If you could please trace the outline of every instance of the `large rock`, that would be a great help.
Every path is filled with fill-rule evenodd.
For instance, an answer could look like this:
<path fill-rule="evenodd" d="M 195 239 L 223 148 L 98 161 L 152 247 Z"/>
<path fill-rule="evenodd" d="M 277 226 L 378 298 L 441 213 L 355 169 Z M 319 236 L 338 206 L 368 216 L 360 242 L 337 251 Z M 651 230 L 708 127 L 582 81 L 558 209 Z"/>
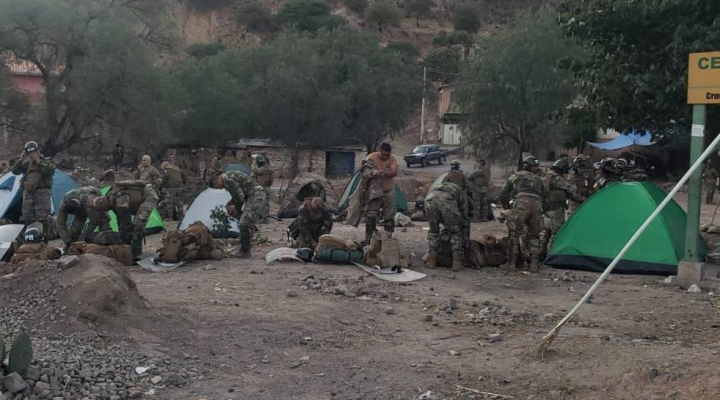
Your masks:
<path fill-rule="evenodd" d="M 12 373 L 2 378 L 1 384 L 4 388 L 11 393 L 18 393 L 23 391 L 29 388 L 27 384 L 18 373 Z"/>

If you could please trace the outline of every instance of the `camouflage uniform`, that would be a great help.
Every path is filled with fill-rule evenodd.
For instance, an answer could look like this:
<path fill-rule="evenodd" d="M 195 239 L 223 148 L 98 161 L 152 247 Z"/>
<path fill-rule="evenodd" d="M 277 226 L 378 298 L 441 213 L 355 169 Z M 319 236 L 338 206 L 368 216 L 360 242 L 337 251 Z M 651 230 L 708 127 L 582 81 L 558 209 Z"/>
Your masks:
<path fill-rule="evenodd" d="M 450 170 L 446 175 L 443 182 L 449 182 L 457 185 L 464 190 L 468 189 L 467 188 L 467 179 L 465 175 L 462 171 L 456 170 Z"/>
<path fill-rule="evenodd" d="M 134 175 L 134 179 L 143 182 L 148 185 L 151 185 L 157 196 L 158 192 L 162 183 L 162 176 L 154 166 L 150 165 L 146 167 L 139 166 L 136 171 Z"/>
<path fill-rule="evenodd" d="M 234 217 L 238 219 L 238 225 L 240 233 L 240 244 L 242 252 L 248 254 L 250 250 L 252 235 L 252 227 L 264 214 L 268 200 L 265 190 L 251 177 L 239 171 L 230 171 L 224 174 L 224 182 L 225 188 L 230 194 L 232 198 L 231 200 L 235 207 L 235 213 Z"/>
<path fill-rule="evenodd" d="M 268 164 L 264 166 L 260 167 L 255 166 L 255 167 L 252 171 L 251 175 L 263 188 L 266 194 L 267 199 L 266 206 L 262 220 L 266 218 L 269 214 L 269 207 L 270 203 L 269 200 L 271 197 L 271 186 L 273 182 L 273 174 L 272 170 Z"/>
<path fill-rule="evenodd" d="M 152 212 L 158 201 L 158 196 L 153 188 L 147 186 L 146 182 L 140 181 L 121 181 L 112 186 L 105 196 L 99 199 L 105 199 L 109 209 L 115 212 L 117 219 L 120 236 L 125 244 L 130 244 L 132 248 L 133 256 L 138 258 L 142 253 L 142 244 L 144 236 L 144 229 Z"/>
<path fill-rule="evenodd" d="M 531 267 L 536 267 L 539 262 L 539 255 L 540 251 L 539 236 L 542 226 L 542 200 L 547 197 L 547 192 L 540 177 L 532 172 L 523 170 L 515 173 L 510 176 L 501 190 L 500 201 L 505 209 L 510 208 L 509 200 L 514 199 L 511 210 L 507 216 L 508 237 L 510 242 L 510 247 L 508 257 L 510 265 L 517 267 L 522 262 L 521 235 L 524 239 L 529 253 Z"/>
<path fill-rule="evenodd" d="M 23 188 L 22 211 L 22 221 L 27 225 L 36 222 L 40 222 L 43 227 L 43 232 L 50 232 L 50 215 L 52 210 L 51 203 L 51 188 L 53 184 L 53 177 L 56 167 L 54 162 L 49 159 L 41 159 L 37 162 L 29 159 L 20 158 L 12 167 L 11 172 L 16 175 L 24 174 L 21 183 Z M 46 242 L 48 234 L 44 235 Z"/>
<path fill-rule="evenodd" d="M 214 157 L 209 166 L 206 167 L 203 171 L 203 180 L 209 187 L 213 187 L 214 182 L 217 177 L 222 174 L 222 168 L 221 163 L 217 157 Z"/>
<path fill-rule="evenodd" d="M 473 173 L 468 176 L 468 180 L 469 184 L 468 191 L 472 196 L 472 200 L 474 208 L 474 221 L 483 222 L 487 222 L 488 220 L 489 209 L 488 198 L 488 189 L 490 182 L 490 169 L 488 166 L 476 169 Z"/>
<path fill-rule="evenodd" d="M 707 188 L 706 198 L 705 200 L 706 204 L 713 204 L 714 194 L 717 187 L 717 180 L 719 176 L 717 170 L 711 166 L 707 167 L 707 165 L 703 172 L 702 176 L 704 183 Z"/>
<path fill-rule="evenodd" d="M 469 223 L 467 215 L 468 211 L 467 208 L 468 200 L 464 190 L 457 185 L 449 182 L 445 182 L 434 188 L 425 198 L 425 204 L 427 219 L 429 223 L 428 243 L 429 251 L 438 251 L 440 242 L 440 223 L 449 230 L 451 237 L 452 250 L 455 252 L 462 252 L 468 239 L 467 230 Z"/>
<path fill-rule="evenodd" d="M 549 170 L 543 178 L 543 184 L 548 192 L 548 196 L 544 204 L 544 228 L 541 233 L 540 238 L 540 249 L 541 255 L 546 255 L 546 253 L 552 246 L 555 236 L 565 222 L 565 212 L 567 199 L 571 199 L 579 203 L 584 199 L 575 193 L 577 189 L 575 185 L 569 182 L 559 173 L 553 170 Z"/>
<path fill-rule="evenodd" d="M 172 164 L 167 164 L 163 170 L 163 178 L 162 187 L 165 192 L 164 197 L 164 211 L 167 216 L 177 220 L 182 219 L 184 212 L 184 207 L 182 201 L 182 197 L 184 185 L 187 183 L 187 177 L 184 171 Z"/>
<path fill-rule="evenodd" d="M 571 176 L 569 180 L 577 187 L 576 191 L 577 195 L 583 198 L 588 198 L 591 194 L 594 183 L 594 176 L 592 168 L 582 167 L 573 167 Z M 581 203 L 570 199 L 568 207 L 568 215 L 572 215 Z"/>
<path fill-rule="evenodd" d="M 332 214 L 320 197 L 306 198 L 299 209 L 298 222 L 299 234 L 297 243 L 299 247 L 315 248 L 321 235 L 330 233 L 333 225 Z M 314 200 L 315 204 L 312 203 Z"/>
<path fill-rule="evenodd" d="M 70 191 L 65 195 L 61 204 L 58 208 L 57 225 L 59 235 L 65 245 L 78 241 L 84 241 L 86 234 L 92 232 L 99 227 L 101 231 L 108 231 L 111 229 L 109 223 L 110 219 L 107 212 L 97 210 L 92 207 L 92 201 L 96 197 L 101 196 L 101 190 L 95 187 L 81 187 Z M 71 211 L 67 207 L 74 200 L 79 201 L 79 207 Z M 69 230 L 67 224 L 68 214 L 74 215 L 73 220 Z M 87 229 L 83 232 L 87 221 Z"/>

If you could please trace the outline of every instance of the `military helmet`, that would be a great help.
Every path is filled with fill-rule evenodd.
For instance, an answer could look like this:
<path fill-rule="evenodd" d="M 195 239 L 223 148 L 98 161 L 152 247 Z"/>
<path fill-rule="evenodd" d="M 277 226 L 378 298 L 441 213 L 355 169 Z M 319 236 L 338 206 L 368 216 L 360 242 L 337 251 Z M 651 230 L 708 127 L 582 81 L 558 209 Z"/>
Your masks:
<path fill-rule="evenodd" d="M 454 160 L 450 163 L 451 167 L 451 170 L 459 170 L 461 165 L 460 161 L 456 160 Z"/>
<path fill-rule="evenodd" d="M 259 154 L 255 156 L 255 161 L 258 167 L 263 167 L 267 165 L 268 164 L 266 159 L 263 155 Z"/>
<path fill-rule="evenodd" d="M 621 166 L 627 166 L 628 164 L 627 160 L 623 158 L 620 158 L 616 160 L 616 165 Z"/>
<path fill-rule="evenodd" d="M 39 151 L 39 146 L 37 142 L 33 141 L 28 141 L 24 146 L 24 150 L 27 154 L 28 153 Z"/>
<path fill-rule="evenodd" d="M 593 164 L 593 168 L 596 170 L 598 170 L 602 168 L 602 164 L 599 162 L 597 162 Z"/>
<path fill-rule="evenodd" d="M 62 206 L 62 210 L 65 212 L 73 214 L 78 211 L 81 207 L 82 204 L 80 199 L 76 198 L 72 198 L 65 202 Z"/>
<path fill-rule="evenodd" d="M 527 156 L 523 161 L 523 166 L 526 170 L 532 167 L 538 167 L 541 165 L 540 164 L 536 157 L 532 156 Z"/>
<path fill-rule="evenodd" d="M 587 163 L 587 158 L 584 154 L 580 154 L 575 157 L 572 159 L 573 166 L 578 167 L 585 167 Z"/>
<path fill-rule="evenodd" d="M 29 243 L 37 243 L 43 240 L 43 228 L 42 223 L 36 222 L 27 226 L 25 230 L 24 237 L 24 242 Z"/>
<path fill-rule="evenodd" d="M 559 159 L 555 161 L 551 167 L 551 169 L 557 172 L 562 174 L 566 174 L 569 172 L 570 168 L 569 164 L 563 159 Z"/>

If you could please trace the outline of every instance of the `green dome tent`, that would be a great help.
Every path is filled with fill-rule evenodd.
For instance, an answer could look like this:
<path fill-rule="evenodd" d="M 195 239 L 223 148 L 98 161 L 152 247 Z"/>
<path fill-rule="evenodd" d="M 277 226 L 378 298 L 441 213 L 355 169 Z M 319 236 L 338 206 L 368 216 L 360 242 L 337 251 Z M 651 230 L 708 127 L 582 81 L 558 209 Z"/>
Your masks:
<path fill-rule="evenodd" d="M 163 219 L 155 207 L 151 213 L 145 228 L 145 234 L 151 234 L 159 232 L 165 229 Z M 110 226 L 113 231 L 118 232 L 118 227 L 116 215 L 113 211 L 109 211 L 110 221 Z M 108 191 L 111 186 L 106 186 L 101 189 L 101 192 L 104 196 Z"/>
<path fill-rule="evenodd" d="M 357 171 L 352 177 L 343 191 L 341 198 L 340 197 L 338 208 L 341 214 L 349 205 L 352 194 L 356 191 L 361 180 L 361 172 Z M 395 191 L 396 212 L 407 213 L 409 209 L 407 201 L 399 186 L 395 183 Z"/>
<path fill-rule="evenodd" d="M 549 256 L 544 264 L 556 267 L 601 272 L 607 267 L 636 231 L 664 199 L 666 194 L 650 182 L 623 182 L 610 185 L 593 196 L 581 206 L 565 224 L 557 234 Z M 675 201 L 671 201 L 629 250 L 613 271 L 620 273 L 676 275 L 678 263 L 684 256 L 686 213 Z M 706 255 L 706 247 L 704 240 L 699 236 L 701 247 L 701 258 Z"/>

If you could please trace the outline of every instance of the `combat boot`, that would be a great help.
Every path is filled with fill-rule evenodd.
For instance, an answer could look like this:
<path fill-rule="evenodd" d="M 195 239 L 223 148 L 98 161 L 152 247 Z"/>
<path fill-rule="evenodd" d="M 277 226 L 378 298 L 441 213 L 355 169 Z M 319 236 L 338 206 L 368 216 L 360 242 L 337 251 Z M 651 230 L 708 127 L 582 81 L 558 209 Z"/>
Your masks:
<path fill-rule="evenodd" d="M 426 264 L 427 267 L 431 269 L 435 269 L 436 267 L 437 259 L 437 255 L 438 255 L 437 251 L 430 251 L 428 254 L 428 258 Z"/>
<path fill-rule="evenodd" d="M 538 255 L 531 255 L 529 261 L 529 272 L 534 273 L 540 272 L 539 271 L 539 259 Z"/>
<path fill-rule="evenodd" d="M 251 231 L 249 227 L 240 227 L 240 249 L 235 255 L 236 258 L 251 258 Z"/>
<path fill-rule="evenodd" d="M 464 267 L 462 263 L 462 252 L 460 251 L 454 251 L 453 253 L 453 257 L 452 270 L 456 272 L 460 271 L 464 269 Z"/>
<path fill-rule="evenodd" d="M 372 236 L 375 232 L 376 230 L 376 226 L 377 225 L 373 224 L 366 223 L 365 228 L 365 240 L 360 244 L 364 247 L 369 245 L 371 241 Z"/>

